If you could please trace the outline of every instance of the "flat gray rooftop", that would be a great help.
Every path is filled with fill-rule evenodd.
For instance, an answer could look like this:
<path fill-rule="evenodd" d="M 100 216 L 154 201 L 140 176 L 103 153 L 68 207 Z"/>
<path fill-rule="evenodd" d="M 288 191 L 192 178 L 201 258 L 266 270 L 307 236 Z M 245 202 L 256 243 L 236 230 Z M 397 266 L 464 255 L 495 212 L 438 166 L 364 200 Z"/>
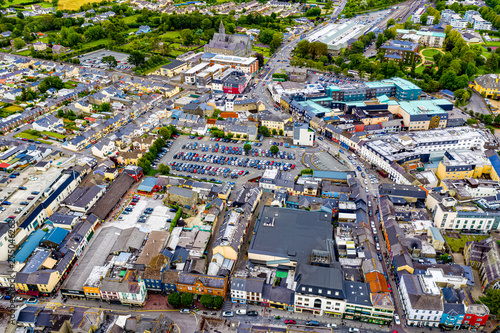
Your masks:
<path fill-rule="evenodd" d="M 303 210 L 265 206 L 261 212 L 257 222 L 249 249 L 249 253 L 277 256 L 283 258 L 288 258 L 299 263 L 308 263 L 313 249 L 327 251 L 327 240 L 333 238 L 333 227 L 331 223 L 332 215 L 324 212 L 314 212 Z"/>

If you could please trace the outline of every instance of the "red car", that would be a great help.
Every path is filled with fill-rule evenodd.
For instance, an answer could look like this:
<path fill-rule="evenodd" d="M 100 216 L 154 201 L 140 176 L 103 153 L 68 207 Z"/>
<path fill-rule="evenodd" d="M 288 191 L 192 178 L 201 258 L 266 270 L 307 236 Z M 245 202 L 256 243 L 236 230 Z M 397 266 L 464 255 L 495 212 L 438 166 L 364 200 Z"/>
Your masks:
<path fill-rule="evenodd" d="M 199 138 L 198 136 L 198 140 L 201 140 L 202 139 L 201 135 Z"/>
<path fill-rule="evenodd" d="M 296 321 L 295 320 L 287 319 L 286 321 L 285 319 L 285 324 L 296 324 Z"/>
<path fill-rule="evenodd" d="M 27 141 L 29 139 L 25 138 L 22 138 L 23 141 Z"/>
<path fill-rule="evenodd" d="M 135 206 L 136 204 L 136 202 L 131 202 L 129 205 Z"/>
<path fill-rule="evenodd" d="M 295 164 L 294 163 L 291 167 L 292 171 L 295 167 Z"/>

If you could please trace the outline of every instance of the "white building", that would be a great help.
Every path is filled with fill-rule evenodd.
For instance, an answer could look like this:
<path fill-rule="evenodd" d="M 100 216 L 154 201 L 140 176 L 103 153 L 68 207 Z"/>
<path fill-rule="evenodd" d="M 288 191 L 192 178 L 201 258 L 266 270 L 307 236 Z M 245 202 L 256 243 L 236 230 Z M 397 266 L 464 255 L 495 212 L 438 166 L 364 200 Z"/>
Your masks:
<path fill-rule="evenodd" d="M 490 30 L 492 29 L 492 25 L 489 21 L 485 20 L 479 15 L 475 15 L 473 18 L 474 20 L 473 25 L 473 29 L 476 30 Z"/>
<path fill-rule="evenodd" d="M 424 280 L 423 275 L 403 275 L 399 287 L 400 296 L 403 309 L 406 315 L 407 325 L 412 326 L 419 326 L 438 327 L 443 313 L 443 304 L 441 297 L 440 289 L 436 286 L 428 283 Z"/>
<path fill-rule="evenodd" d="M 293 135 L 293 144 L 295 145 L 306 146 L 311 146 L 314 144 L 315 138 L 315 132 L 311 130 L 309 130 L 309 128 L 308 124 L 304 123 L 302 124 L 294 124 Z"/>

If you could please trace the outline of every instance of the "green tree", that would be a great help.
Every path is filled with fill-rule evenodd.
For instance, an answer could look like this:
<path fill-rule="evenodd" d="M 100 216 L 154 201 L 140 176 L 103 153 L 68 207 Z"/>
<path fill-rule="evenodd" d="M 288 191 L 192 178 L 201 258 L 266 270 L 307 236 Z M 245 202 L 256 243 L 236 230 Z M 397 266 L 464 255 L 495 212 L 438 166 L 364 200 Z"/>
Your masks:
<path fill-rule="evenodd" d="M 387 23 L 387 28 L 396 24 L 396 21 L 393 19 L 389 19 Z"/>
<path fill-rule="evenodd" d="M 421 25 L 426 25 L 428 17 L 428 15 L 429 14 L 425 13 L 421 15 L 420 20 Z"/>
<path fill-rule="evenodd" d="M 22 48 L 26 45 L 24 41 L 20 38 L 15 38 L 13 41 L 13 46 L 15 50 L 18 50 Z"/>
<path fill-rule="evenodd" d="M 273 37 L 271 43 L 269 44 L 271 52 L 274 53 L 276 49 L 280 46 L 283 40 L 283 34 L 280 32 L 275 32 L 273 35 Z"/>
<path fill-rule="evenodd" d="M 303 39 L 298 43 L 296 47 L 295 52 L 297 55 L 298 56 L 302 58 L 306 57 L 309 53 L 309 41 L 305 39 Z"/>
<path fill-rule="evenodd" d="M 468 120 L 467 118 L 467 124 L 470 125 L 474 124 L 478 124 L 478 120 L 477 120 L 473 118 L 469 118 Z"/>
<path fill-rule="evenodd" d="M 496 116 L 495 115 L 494 121 L 496 124 L 500 124 L 500 114 Z"/>
<path fill-rule="evenodd" d="M 491 125 L 493 122 L 493 116 L 490 114 L 488 114 L 484 116 L 483 121 L 486 125 Z"/>
<path fill-rule="evenodd" d="M 497 316 L 500 316 L 500 290 L 496 289 L 488 289 L 485 296 L 483 297 L 479 297 L 479 300 L 485 305 L 489 308 L 491 314 L 493 314 Z"/>
<path fill-rule="evenodd" d="M 38 86 L 38 90 L 42 93 L 45 93 L 48 89 L 53 88 L 59 90 L 65 87 L 65 85 L 61 78 L 57 76 L 50 76 L 43 79 Z"/>
<path fill-rule="evenodd" d="M 181 297 L 179 293 L 175 292 L 176 293 L 171 293 L 168 297 L 168 303 L 175 308 L 178 308 L 181 303 Z"/>
<path fill-rule="evenodd" d="M 276 155 L 279 151 L 279 147 L 275 145 L 272 145 L 270 149 L 271 153 L 274 155 Z"/>
<path fill-rule="evenodd" d="M 269 137 L 270 136 L 270 132 L 268 128 L 265 126 L 260 126 L 258 130 L 259 134 L 260 134 L 265 137 Z"/>
<path fill-rule="evenodd" d="M 268 45 L 273 41 L 273 38 L 275 31 L 271 29 L 262 29 L 260 33 L 259 34 L 258 38 L 261 43 Z"/>
<path fill-rule="evenodd" d="M 52 0 L 51 3 L 52 1 L 52 6 L 56 9 L 58 6 L 59 0 Z"/>
<path fill-rule="evenodd" d="M 201 22 L 201 27 L 203 30 L 207 30 L 211 28 L 212 28 L 212 23 L 210 19 L 206 18 Z"/>
<path fill-rule="evenodd" d="M 145 54 L 140 51 L 132 51 L 129 56 L 127 60 L 128 60 L 128 62 L 138 67 L 145 63 Z"/>
<path fill-rule="evenodd" d="M 264 66 L 265 62 L 265 60 L 263 54 L 259 53 L 255 53 L 254 55 L 257 59 L 258 60 L 258 64 L 259 68 L 262 68 Z"/>
<path fill-rule="evenodd" d="M 249 145 L 248 143 L 244 145 L 243 148 L 246 153 L 252 149 L 250 143 Z"/>
<path fill-rule="evenodd" d="M 169 166 L 162 163 L 160 164 L 159 164 L 158 168 L 158 172 L 159 172 L 163 175 L 168 175 L 170 172 L 170 168 Z"/>
<path fill-rule="evenodd" d="M 192 306 L 193 302 L 194 302 L 193 295 L 194 294 L 187 293 L 183 293 L 181 296 L 181 302 L 183 306 L 188 307 Z"/>
<path fill-rule="evenodd" d="M 377 37 L 376 42 L 375 41 L 376 48 L 381 48 L 379 47 L 383 45 L 382 44 L 386 41 L 384 35 L 381 33 L 379 33 Z"/>
<path fill-rule="evenodd" d="M 333 5 L 331 0 L 327 0 L 326 5 L 325 3 L 324 9 L 330 9 L 332 8 L 332 4 Z"/>
<path fill-rule="evenodd" d="M 159 131 L 160 135 L 162 135 L 163 138 L 167 140 L 170 139 L 170 138 L 172 134 L 170 130 L 168 129 L 170 128 L 165 127 L 161 127 Z"/>
<path fill-rule="evenodd" d="M 215 296 L 213 300 L 213 307 L 216 309 L 220 309 L 222 306 L 224 302 L 224 300 L 222 296 Z"/>
<path fill-rule="evenodd" d="M 115 57 L 110 55 L 111 56 L 106 56 L 102 58 L 102 62 L 108 65 L 108 69 L 109 67 L 110 69 L 116 67 L 118 63 Z"/>
<path fill-rule="evenodd" d="M 309 44 L 309 46 L 308 51 L 310 56 L 314 59 L 315 59 L 319 57 L 324 56 L 328 54 L 328 50 L 327 45 L 321 42 L 316 41 Z"/>
<path fill-rule="evenodd" d="M 103 104 L 102 102 L 100 106 L 99 104 L 99 111 L 102 112 L 110 112 L 111 110 L 111 104 L 106 102 L 103 102 Z"/>
<path fill-rule="evenodd" d="M 279 135 L 282 136 L 283 136 L 284 133 L 282 129 L 279 130 Z"/>
<path fill-rule="evenodd" d="M 206 294 L 201 296 L 200 301 L 201 303 L 204 307 L 209 309 L 213 307 L 213 296 L 209 295 L 210 294 Z"/>
<path fill-rule="evenodd" d="M 181 40 L 182 38 L 183 45 L 187 46 L 192 45 L 195 38 L 194 39 L 194 35 L 191 29 L 184 29 L 180 32 Z"/>
<path fill-rule="evenodd" d="M 321 9 L 318 7 L 314 7 L 308 10 L 307 11 L 305 15 L 307 17 L 316 17 L 321 15 Z"/>

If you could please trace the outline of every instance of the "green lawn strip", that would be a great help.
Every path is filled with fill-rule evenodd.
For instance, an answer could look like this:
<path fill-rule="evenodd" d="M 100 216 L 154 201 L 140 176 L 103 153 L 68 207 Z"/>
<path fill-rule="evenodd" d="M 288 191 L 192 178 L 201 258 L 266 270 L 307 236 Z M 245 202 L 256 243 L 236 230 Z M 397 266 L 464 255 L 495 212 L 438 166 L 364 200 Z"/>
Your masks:
<path fill-rule="evenodd" d="M 441 53 L 443 53 L 435 49 L 426 49 L 422 51 L 422 55 L 426 57 L 427 58 L 431 58 L 436 54 Z"/>
<path fill-rule="evenodd" d="M 64 135 L 52 132 L 44 131 L 40 133 L 43 135 L 46 135 L 47 136 L 56 138 L 64 140 L 67 137 Z"/>

